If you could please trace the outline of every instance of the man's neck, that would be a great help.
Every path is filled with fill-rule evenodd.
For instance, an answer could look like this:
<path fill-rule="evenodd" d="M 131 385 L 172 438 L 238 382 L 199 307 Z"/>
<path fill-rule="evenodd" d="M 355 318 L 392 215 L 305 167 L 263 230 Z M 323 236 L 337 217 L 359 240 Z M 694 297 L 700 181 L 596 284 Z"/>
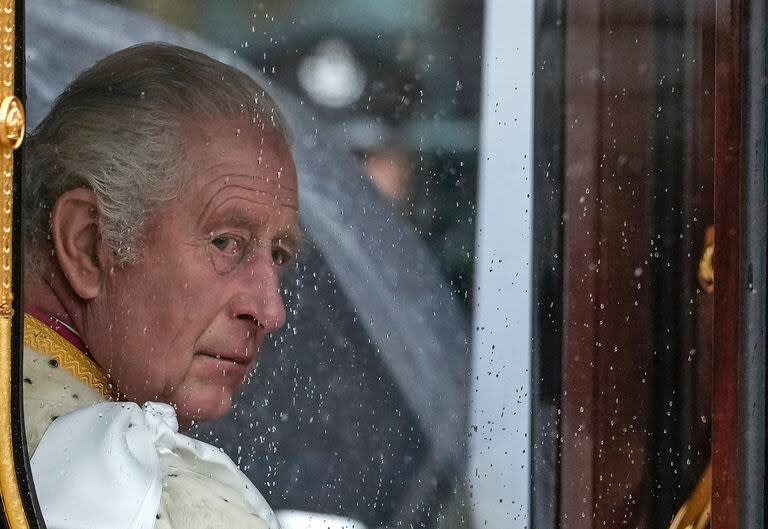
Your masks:
<path fill-rule="evenodd" d="M 52 273 L 47 273 L 42 277 L 38 275 L 30 274 L 25 274 L 24 295 L 24 306 L 53 317 L 63 324 L 69 327 L 78 334 L 82 334 L 83 327 L 82 316 L 82 303 L 71 289 L 59 269 Z"/>

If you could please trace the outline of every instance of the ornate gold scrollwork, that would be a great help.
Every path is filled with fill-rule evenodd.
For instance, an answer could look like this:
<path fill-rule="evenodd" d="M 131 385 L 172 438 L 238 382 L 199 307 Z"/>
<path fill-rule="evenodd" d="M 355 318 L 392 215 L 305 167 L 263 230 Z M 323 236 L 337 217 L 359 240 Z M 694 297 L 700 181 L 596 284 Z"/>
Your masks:
<path fill-rule="evenodd" d="M 8 528 L 13 529 L 29 529 L 29 524 L 26 515 L 17 478 L 16 468 L 23 463 L 16 460 L 13 445 L 11 412 L 13 399 L 11 330 L 13 317 L 12 266 L 13 183 L 14 151 L 23 142 L 25 126 L 24 110 L 20 101 L 14 96 L 15 84 L 15 52 L 16 48 L 15 17 L 15 0 L 0 0 L 0 178 L 0 493 Z"/>
<path fill-rule="evenodd" d="M 25 114 L 23 106 L 20 100 L 15 96 L 7 96 L 0 104 L 0 143 L 5 147 L 9 147 L 13 150 L 17 149 L 23 141 L 25 133 Z"/>
<path fill-rule="evenodd" d="M 10 319 L 12 315 L 12 302 L 13 298 L 11 285 L 12 259 L 12 243 L 11 239 L 12 223 L 13 165 L 13 151 L 19 147 L 24 139 L 25 127 L 25 116 L 22 103 L 16 96 L 12 95 L 3 98 L 0 104 L 0 147 L 2 151 L 2 156 L 0 180 L 0 317 Z M 7 67 L 8 62 L 3 58 L 3 68 Z M 5 81 L 5 74 L 2 88 L 6 90 Z"/>

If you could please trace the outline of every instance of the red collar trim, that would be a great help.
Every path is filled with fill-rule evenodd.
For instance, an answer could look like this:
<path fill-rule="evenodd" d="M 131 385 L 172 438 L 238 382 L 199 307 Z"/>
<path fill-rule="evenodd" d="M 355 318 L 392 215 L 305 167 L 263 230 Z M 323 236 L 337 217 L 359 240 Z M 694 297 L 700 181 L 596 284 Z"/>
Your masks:
<path fill-rule="evenodd" d="M 86 345 L 82 339 L 69 328 L 56 318 L 36 307 L 32 306 L 30 307 L 25 307 L 25 313 L 31 315 L 45 324 L 70 343 L 89 358 L 92 358 Z"/>

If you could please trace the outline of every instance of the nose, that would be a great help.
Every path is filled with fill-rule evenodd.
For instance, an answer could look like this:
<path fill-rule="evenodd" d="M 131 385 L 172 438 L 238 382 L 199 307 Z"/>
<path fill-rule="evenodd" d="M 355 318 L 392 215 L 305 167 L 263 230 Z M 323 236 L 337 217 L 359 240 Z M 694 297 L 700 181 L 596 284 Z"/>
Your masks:
<path fill-rule="evenodd" d="M 234 300 L 233 314 L 237 319 L 252 322 L 268 333 L 277 330 L 285 324 L 286 316 L 285 308 L 280 290 L 280 267 L 273 263 L 270 255 L 262 256 L 260 255 L 245 267 L 237 277 L 239 294 Z"/>

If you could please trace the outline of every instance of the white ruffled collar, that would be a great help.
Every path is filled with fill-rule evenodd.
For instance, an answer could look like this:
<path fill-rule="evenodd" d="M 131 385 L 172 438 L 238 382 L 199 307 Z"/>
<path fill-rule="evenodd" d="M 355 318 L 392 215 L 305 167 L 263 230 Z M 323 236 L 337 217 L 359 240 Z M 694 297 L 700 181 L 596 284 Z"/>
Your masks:
<path fill-rule="evenodd" d="M 49 529 L 151 529 L 155 524 L 167 470 L 162 463 L 161 455 L 172 453 L 193 462 L 197 471 L 218 481 L 239 493 L 255 515 L 262 519 L 270 529 L 280 529 L 277 519 L 266 501 L 253 484 L 222 451 L 210 445 L 179 433 L 175 410 L 167 404 L 149 402 L 142 407 L 130 402 L 103 402 L 62 416 L 55 420 L 45 433 L 31 460 L 32 473 L 40 505 Z"/>

